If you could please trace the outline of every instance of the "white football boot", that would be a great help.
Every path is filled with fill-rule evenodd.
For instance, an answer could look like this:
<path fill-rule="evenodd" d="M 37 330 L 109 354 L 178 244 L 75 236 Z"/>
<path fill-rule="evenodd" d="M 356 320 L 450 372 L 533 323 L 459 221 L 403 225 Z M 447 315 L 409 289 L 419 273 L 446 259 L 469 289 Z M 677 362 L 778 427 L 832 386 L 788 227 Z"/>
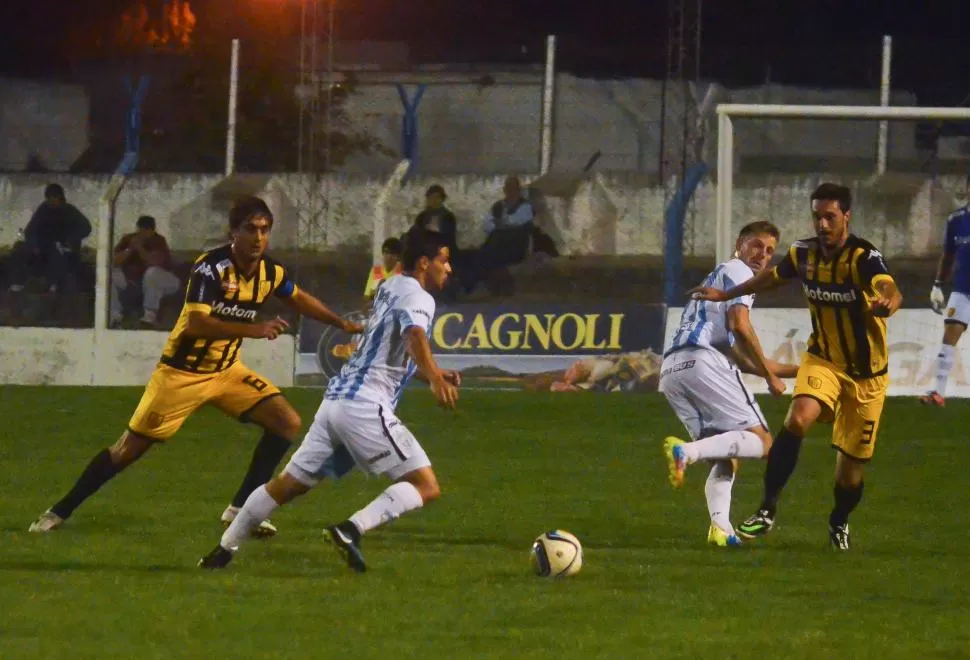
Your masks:
<path fill-rule="evenodd" d="M 45 533 L 58 528 L 66 521 L 50 510 L 47 510 L 35 521 L 29 526 L 29 532 L 34 533 Z"/>

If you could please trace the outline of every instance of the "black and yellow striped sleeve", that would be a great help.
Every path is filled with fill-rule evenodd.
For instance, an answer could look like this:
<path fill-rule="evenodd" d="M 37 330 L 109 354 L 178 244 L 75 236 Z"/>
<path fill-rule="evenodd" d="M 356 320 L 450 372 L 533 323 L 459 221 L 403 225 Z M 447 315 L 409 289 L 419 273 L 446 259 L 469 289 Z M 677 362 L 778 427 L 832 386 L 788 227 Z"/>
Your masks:
<path fill-rule="evenodd" d="M 874 248 L 868 246 L 859 257 L 858 264 L 859 283 L 866 288 L 871 288 L 881 281 L 894 281 L 892 274 L 886 261 L 882 254 Z"/>
<path fill-rule="evenodd" d="M 784 258 L 780 263 L 776 265 L 772 272 L 776 280 L 788 280 L 797 277 L 799 273 L 797 250 L 797 245 L 792 245 Z"/>
<path fill-rule="evenodd" d="M 185 309 L 189 311 L 198 311 L 209 313 L 213 305 L 221 298 L 222 292 L 220 280 L 215 266 L 203 257 L 196 261 L 191 272 L 186 290 Z"/>
<path fill-rule="evenodd" d="M 299 290 L 290 276 L 287 268 L 280 263 L 274 263 L 272 267 L 274 271 L 273 278 L 276 285 L 273 292 L 275 296 L 284 299 L 293 297 Z"/>

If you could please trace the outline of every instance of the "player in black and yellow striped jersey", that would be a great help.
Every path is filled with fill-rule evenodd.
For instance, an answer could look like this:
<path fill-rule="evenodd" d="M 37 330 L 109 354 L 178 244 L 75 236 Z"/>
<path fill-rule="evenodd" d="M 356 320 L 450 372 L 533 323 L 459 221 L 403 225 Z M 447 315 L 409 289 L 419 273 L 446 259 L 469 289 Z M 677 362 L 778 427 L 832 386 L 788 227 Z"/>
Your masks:
<path fill-rule="evenodd" d="M 819 186 L 810 197 L 816 237 L 795 242 L 779 265 L 728 291 L 699 287 L 690 293 L 706 300 L 727 300 L 760 292 L 797 278 L 800 282 L 809 307 L 813 331 L 799 367 L 793 399 L 782 431 L 775 437 L 769 456 L 764 480 L 766 493 L 759 511 L 736 528 L 739 535 L 751 538 L 766 534 L 774 524 L 778 499 L 795 466 L 803 439 L 815 421 L 834 422 L 832 444 L 839 452 L 836 465 L 835 504 L 829 519 L 830 543 L 839 550 L 849 549 L 848 517 L 862 498 L 864 465 L 872 457 L 888 386 L 888 348 L 886 319 L 897 311 L 903 300 L 882 254 L 868 242 L 850 234 L 851 194 L 847 187 L 830 183 Z"/>
<path fill-rule="evenodd" d="M 240 488 L 223 515 L 223 523 L 230 523 L 253 490 L 269 480 L 302 426 L 300 417 L 273 383 L 247 368 L 239 357 L 243 338 L 274 340 L 288 328 L 286 322 L 278 317 L 268 320 L 259 320 L 260 309 L 274 296 L 299 313 L 353 334 L 363 331 L 360 325 L 343 319 L 293 283 L 285 267 L 265 254 L 274 220 L 266 203 L 258 197 L 246 197 L 234 204 L 228 219 L 233 242 L 204 254 L 193 264 L 182 312 L 167 341 L 160 360 L 123 435 L 115 445 L 96 454 L 68 494 L 37 519 L 29 530 L 42 533 L 59 527 L 82 502 L 157 443 L 169 440 L 195 410 L 209 403 L 229 415 L 260 426 L 265 429 Z M 275 534 L 275 528 L 268 521 L 257 530 L 262 536 Z M 350 468 L 349 459 L 345 466 L 334 465 L 337 473 Z"/>

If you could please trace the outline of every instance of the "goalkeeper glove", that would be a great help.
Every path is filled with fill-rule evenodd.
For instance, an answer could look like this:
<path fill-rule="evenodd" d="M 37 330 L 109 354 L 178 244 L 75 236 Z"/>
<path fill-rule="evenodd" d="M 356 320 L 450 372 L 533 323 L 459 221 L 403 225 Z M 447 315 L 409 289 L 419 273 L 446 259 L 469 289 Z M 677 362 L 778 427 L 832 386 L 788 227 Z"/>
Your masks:
<path fill-rule="evenodd" d="M 945 303 L 944 295 L 939 282 L 935 282 L 930 295 L 930 301 L 932 310 L 936 313 L 942 315 Z"/>

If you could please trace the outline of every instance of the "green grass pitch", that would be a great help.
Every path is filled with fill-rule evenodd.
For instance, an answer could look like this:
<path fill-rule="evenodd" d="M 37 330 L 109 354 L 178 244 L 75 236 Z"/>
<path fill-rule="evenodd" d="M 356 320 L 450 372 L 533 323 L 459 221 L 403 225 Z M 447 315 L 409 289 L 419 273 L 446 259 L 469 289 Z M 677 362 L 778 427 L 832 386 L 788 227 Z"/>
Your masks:
<path fill-rule="evenodd" d="M 160 447 L 86 503 L 62 530 L 41 537 L 26 533 L 29 522 L 66 490 L 96 450 L 115 441 L 141 392 L 135 389 L 2 387 L 0 391 L 0 658 L 389 658 L 578 658 L 749 657 L 772 658 L 953 658 L 970 656 L 970 515 L 970 438 L 966 432 L 970 404 L 954 401 L 946 409 L 927 409 L 906 398 L 889 401 L 862 503 L 852 519 L 854 550 L 839 556 L 828 548 L 826 531 L 834 460 L 823 426 L 808 440 L 771 536 L 732 551 L 707 547 L 702 465 L 690 468 L 683 491 L 669 489 L 660 447 L 663 436 L 682 430 L 659 395 L 528 395 L 504 392 L 465 392 L 457 414 L 436 410 L 424 391 L 410 394 L 399 412 L 429 451 L 442 484 L 442 500 L 365 537 L 363 547 L 371 568 L 363 575 L 351 574 L 322 539 L 322 527 L 349 515 L 385 487 L 385 482 L 355 474 L 338 484 L 326 484 L 273 517 L 282 532 L 274 539 L 247 543 L 226 572 L 205 573 L 194 565 L 220 538 L 219 515 L 245 470 L 258 431 L 204 409 L 166 446 Z M 527 551 L 536 534 L 556 526 L 576 534 L 585 544 L 585 567 L 577 577 L 559 582 L 531 576 Z M 763 464 L 749 461 L 741 467 L 732 518 L 737 522 L 754 510 L 760 494 Z M 289 392 L 307 422 L 319 401 L 319 391 Z M 773 428 L 779 427 L 788 400 L 761 400 Z"/>

